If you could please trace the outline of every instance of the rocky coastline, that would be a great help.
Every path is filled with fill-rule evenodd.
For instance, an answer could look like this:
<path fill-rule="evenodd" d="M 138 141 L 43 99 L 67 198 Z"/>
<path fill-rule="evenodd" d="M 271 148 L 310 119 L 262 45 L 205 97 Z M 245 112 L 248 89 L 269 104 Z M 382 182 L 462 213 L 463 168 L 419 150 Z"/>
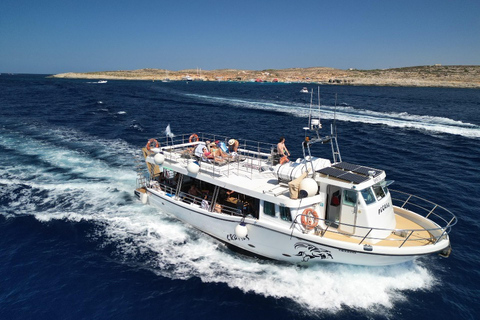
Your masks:
<path fill-rule="evenodd" d="M 276 69 L 268 69 L 259 71 L 251 70 L 226 69 L 210 70 L 190 69 L 175 71 L 160 69 L 144 69 L 75 73 L 71 72 L 53 75 L 54 78 L 65 78 L 111 80 L 138 80 L 161 81 L 167 78 L 171 81 L 226 81 L 249 82 L 312 83 L 319 83 L 337 85 L 401 86 L 418 87 L 444 87 L 467 88 L 480 88 L 480 66 L 450 66 L 434 65 L 432 66 L 422 66 L 399 68 L 367 70 L 350 69 L 346 70 L 324 67 Z"/>

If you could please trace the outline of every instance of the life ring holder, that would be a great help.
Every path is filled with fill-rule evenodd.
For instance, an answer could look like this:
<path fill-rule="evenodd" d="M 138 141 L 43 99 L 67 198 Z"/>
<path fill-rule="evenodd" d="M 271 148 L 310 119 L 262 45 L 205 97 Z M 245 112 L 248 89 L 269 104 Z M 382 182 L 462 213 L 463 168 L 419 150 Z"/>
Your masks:
<path fill-rule="evenodd" d="M 199 140 L 199 139 L 198 135 L 194 133 L 195 134 L 193 134 L 189 137 L 189 141 L 190 143 L 194 142 L 198 142 Z"/>
<path fill-rule="evenodd" d="M 149 151 L 150 151 L 152 147 L 152 143 L 155 143 L 155 148 L 159 148 L 159 144 L 157 140 L 153 138 L 151 139 L 149 139 L 146 145 L 146 149 Z"/>
<path fill-rule="evenodd" d="M 308 208 L 303 211 L 301 218 L 301 223 L 303 227 L 307 230 L 311 230 L 317 226 L 319 222 L 319 218 L 318 215 L 315 210 L 311 208 Z"/>

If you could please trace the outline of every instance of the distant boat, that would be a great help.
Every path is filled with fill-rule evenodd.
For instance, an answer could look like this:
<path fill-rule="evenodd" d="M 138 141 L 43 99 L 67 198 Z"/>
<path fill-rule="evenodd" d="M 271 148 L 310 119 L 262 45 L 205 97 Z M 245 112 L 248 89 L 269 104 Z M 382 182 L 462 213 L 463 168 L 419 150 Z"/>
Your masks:
<path fill-rule="evenodd" d="M 192 77 L 188 75 L 184 77 L 181 79 L 188 81 L 193 81 Z"/>
<path fill-rule="evenodd" d="M 100 80 L 96 83 L 103 84 L 108 82 L 105 80 Z"/>
<path fill-rule="evenodd" d="M 165 83 L 167 82 L 170 82 L 170 79 L 168 77 L 168 71 L 166 71 L 166 77 L 161 81 Z"/>
<path fill-rule="evenodd" d="M 300 91 L 302 93 L 308 93 L 308 88 L 307 87 L 303 87 Z"/>

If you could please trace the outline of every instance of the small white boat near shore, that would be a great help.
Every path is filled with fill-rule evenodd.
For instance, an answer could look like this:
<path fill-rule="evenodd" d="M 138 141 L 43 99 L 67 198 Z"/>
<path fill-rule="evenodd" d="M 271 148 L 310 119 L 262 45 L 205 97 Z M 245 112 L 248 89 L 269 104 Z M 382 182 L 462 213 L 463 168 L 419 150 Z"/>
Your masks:
<path fill-rule="evenodd" d="M 107 80 L 100 80 L 96 83 L 103 84 L 107 83 Z"/>
<path fill-rule="evenodd" d="M 200 151 L 207 147 L 223 149 L 231 137 L 205 133 L 179 135 L 174 138 L 167 138 L 163 146 L 153 139 L 141 150 L 148 170 L 140 171 L 135 194 L 143 203 L 157 207 L 226 244 L 257 256 L 299 264 L 306 264 L 330 262 L 374 266 L 397 264 L 435 253 L 447 257 L 450 253 L 449 232 L 458 220 L 449 210 L 422 198 L 402 192 L 389 189 L 389 183 L 383 170 L 342 161 L 336 138 L 332 125 L 329 136 L 320 136 L 320 119 L 310 118 L 305 139 L 302 144 L 303 157 L 291 162 L 279 163 L 275 145 L 254 141 L 237 139 L 238 147 L 236 152 L 212 159 L 205 158 Z M 313 156 L 310 149 L 317 142 L 331 145 L 333 160 Z"/>

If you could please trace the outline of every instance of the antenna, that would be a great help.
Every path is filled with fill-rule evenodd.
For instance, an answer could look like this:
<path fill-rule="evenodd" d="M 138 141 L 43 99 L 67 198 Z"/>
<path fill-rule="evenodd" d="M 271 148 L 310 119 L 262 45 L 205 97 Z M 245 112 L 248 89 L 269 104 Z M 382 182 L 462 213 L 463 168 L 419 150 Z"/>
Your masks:
<path fill-rule="evenodd" d="M 321 129 L 321 112 L 320 107 L 321 109 L 320 91 L 320 86 L 318 86 L 318 112 L 319 126 Z"/>
<path fill-rule="evenodd" d="M 309 114 L 308 127 L 311 128 L 311 122 L 312 112 L 313 96 L 313 88 L 310 93 L 311 93 L 310 105 Z"/>
<path fill-rule="evenodd" d="M 334 117 L 333 124 L 331 124 L 331 139 L 332 137 L 331 146 L 333 159 L 334 163 L 341 162 L 342 162 L 342 160 L 340 152 L 338 145 L 337 136 L 336 117 L 337 101 L 337 94 L 336 92 L 335 96 Z"/>
<path fill-rule="evenodd" d="M 334 113 L 334 121 L 333 121 L 335 129 L 335 134 L 336 132 L 336 118 L 337 102 L 337 93 L 335 93 L 335 98 Z"/>

